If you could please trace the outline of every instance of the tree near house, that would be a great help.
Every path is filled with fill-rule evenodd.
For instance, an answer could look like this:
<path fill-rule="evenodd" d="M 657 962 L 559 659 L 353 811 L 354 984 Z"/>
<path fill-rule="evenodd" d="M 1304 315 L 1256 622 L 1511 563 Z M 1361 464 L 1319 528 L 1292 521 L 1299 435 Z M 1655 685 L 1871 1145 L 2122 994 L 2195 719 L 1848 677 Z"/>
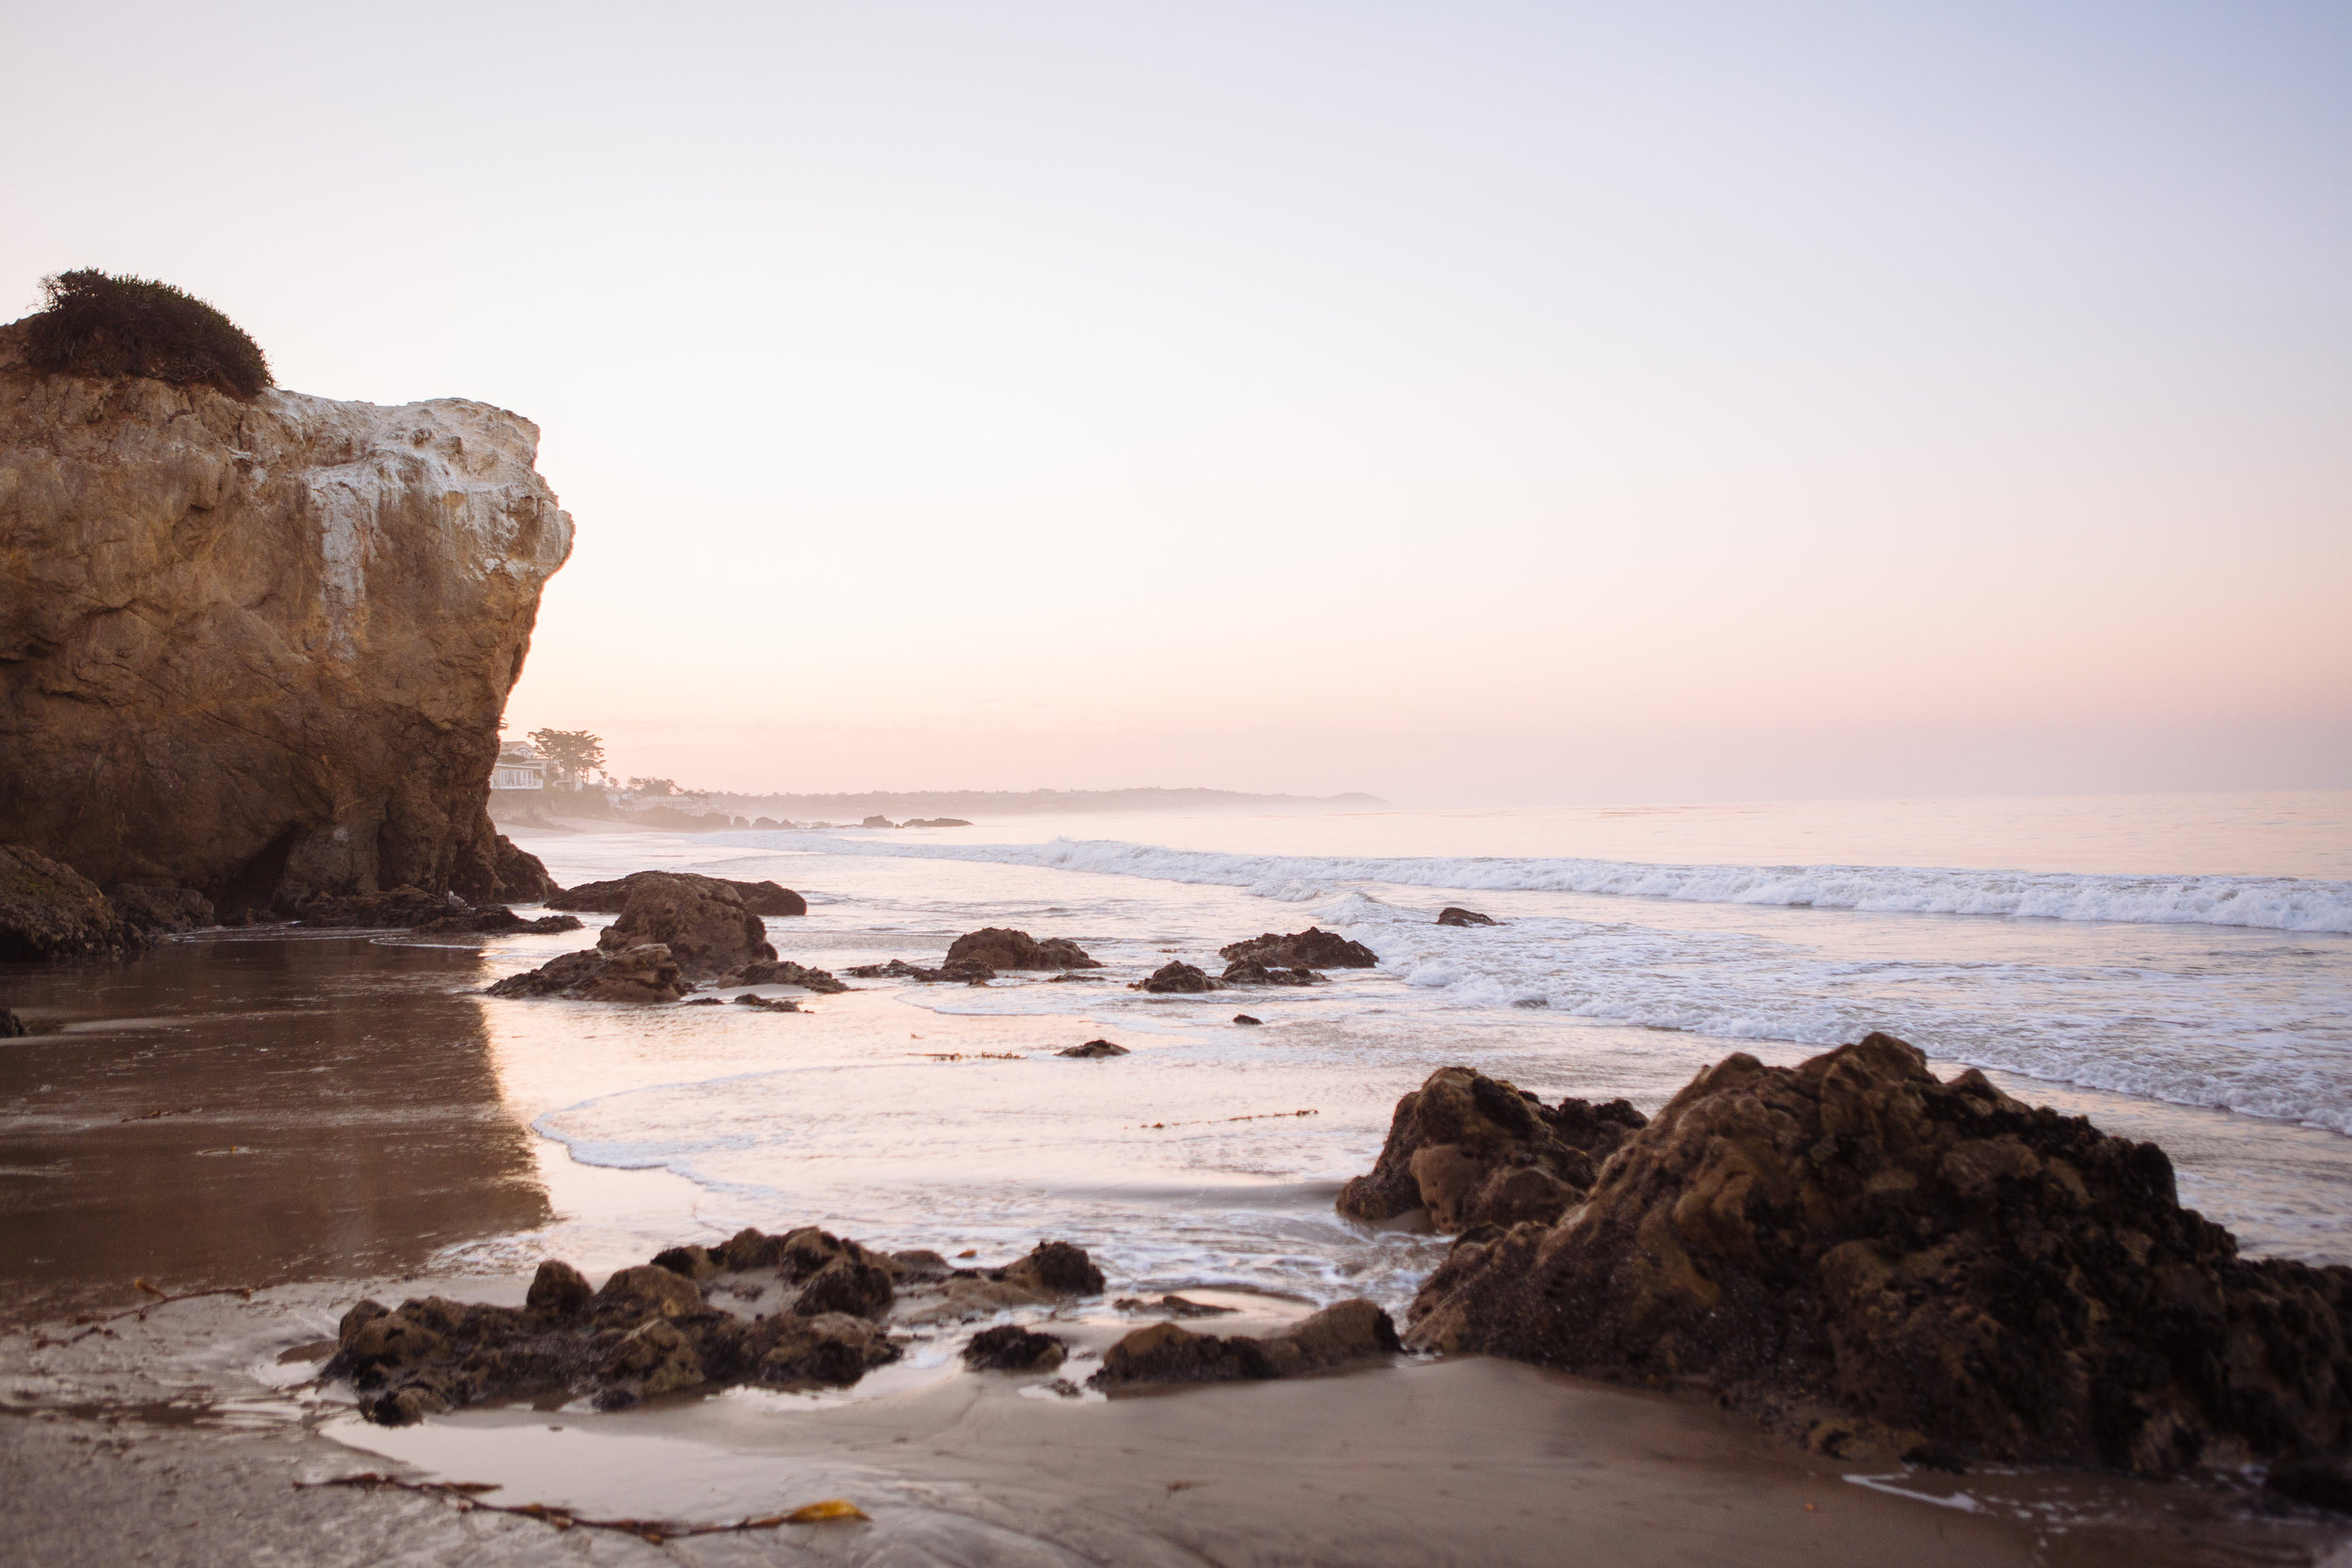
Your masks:
<path fill-rule="evenodd" d="M 541 729 L 529 732 L 527 738 L 539 750 L 554 777 L 549 782 L 565 788 L 577 789 L 582 777 L 605 760 L 600 738 L 590 732 Z"/>

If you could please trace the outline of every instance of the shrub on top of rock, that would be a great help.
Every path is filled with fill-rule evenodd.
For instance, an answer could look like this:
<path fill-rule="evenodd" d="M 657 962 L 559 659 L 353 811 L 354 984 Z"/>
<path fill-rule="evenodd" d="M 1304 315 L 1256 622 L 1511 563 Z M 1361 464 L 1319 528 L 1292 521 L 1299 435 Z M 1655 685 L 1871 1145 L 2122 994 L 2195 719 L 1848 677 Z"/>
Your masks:
<path fill-rule="evenodd" d="M 273 383 L 266 357 L 255 341 L 212 305 L 167 283 L 85 268 L 55 274 L 41 280 L 46 308 L 22 322 L 24 358 L 35 370 L 88 376 L 143 376 L 182 385 L 201 385 L 250 401 Z"/>

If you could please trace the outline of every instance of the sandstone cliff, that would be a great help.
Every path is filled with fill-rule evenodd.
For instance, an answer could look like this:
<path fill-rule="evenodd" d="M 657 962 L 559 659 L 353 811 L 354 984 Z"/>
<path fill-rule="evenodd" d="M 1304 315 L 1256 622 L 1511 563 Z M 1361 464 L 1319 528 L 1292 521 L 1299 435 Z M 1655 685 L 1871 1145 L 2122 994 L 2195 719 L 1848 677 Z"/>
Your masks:
<path fill-rule="evenodd" d="M 569 554 L 573 524 L 534 467 L 537 427 L 510 412 L 458 399 L 382 407 L 269 390 L 251 401 L 150 379 L 36 373 L 23 365 L 16 328 L 0 327 L 0 836 L 65 862 L 97 883 L 193 887 L 231 914 L 405 884 L 480 900 L 539 895 L 525 857 L 501 849 L 485 811 L 500 715 L 526 655 L 542 587 Z"/>

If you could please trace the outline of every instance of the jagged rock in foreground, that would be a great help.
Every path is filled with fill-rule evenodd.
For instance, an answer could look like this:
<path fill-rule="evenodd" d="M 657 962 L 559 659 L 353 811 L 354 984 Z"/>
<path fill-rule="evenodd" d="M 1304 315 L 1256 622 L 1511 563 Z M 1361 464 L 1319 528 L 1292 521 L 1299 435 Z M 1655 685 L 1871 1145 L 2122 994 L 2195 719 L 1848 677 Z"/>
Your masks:
<path fill-rule="evenodd" d="M 538 895 L 516 885 L 485 809 L 501 711 L 522 664 L 543 586 L 569 552 L 573 526 L 534 467 L 537 428 L 513 413 L 457 399 L 381 407 L 267 389 L 249 402 L 202 386 L 30 371 L 18 327 L 0 328 L 0 839 L 29 845 L 99 884 L 196 890 L 229 918 L 323 895 L 407 885 L 483 902 Z"/>
<path fill-rule="evenodd" d="M 804 916 L 808 911 L 805 899 L 801 895 L 771 880 L 752 881 L 707 877 L 699 874 L 646 871 L 615 879 L 587 883 L 567 890 L 552 889 L 544 898 L 548 908 L 564 911 L 620 914 L 627 909 L 631 889 L 647 877 L 670 877 L 720 884 L 735 890 L 745 909 L 755 915 L 765 917 Z"/>
<path fill-rule="evenodd" d="M 1391 1316 L 1369 1300 L 1356 1299 L 1323 1309 L 1279 1334 L 1262 1338 L 1205 1336 L 1166 1321 L 1131 1332 L 1104 1352 L 1102 1368 L 1088 1380 L 1089 1386 L 1109 1389 L 1155 1385 L 1267 1380 L 1336 1370 L 1348 1364 L 1394 1354 L 1402 1348 Z"/>
<path fill-rule="evenodd" d="M 1433 1228 L 1454 1233 L 1479 1226 L 1553 1221 L 1586 1195 L 1601 1164 L 1646 1120 L 1622 1098 L 1597 1106 L 1571 1097 L 1549 1108 L 1533 1094 L 1463 1066 L 1438 1069 L 1421 1087 L 1398 1101 L 1386 1143 L 1371 1174 L 1348 1181 L 1335 1205 L 1343 1215 L 1376 1224 L 1426 1208 Z"/>
<path fill-rule="evenodd" d="M 1047 1242 L 1009 1266 L 992 1271 L 952 1270 L 933 1252 L 881 1254 L 810 1226 L 778 1236 L 746 1228 L 716 1250 L 693 1243 L 666 1249 L 648 1264 L 620 1270 L 595 1291 L 576 1269 L 555 1260 L 543 1263 L 520 1309 L 421 1297 L 392 1309 L 363 1300 L 343 1315 L 337 1349 L 321 1374 L 352 1382 L 366 1420 L 403 1425 L 429 1414 L 488 1401 L 592 1397 L 600 1409 L 623 1408 L 657 1395 L 713 1391 L 745 1382 L 789 1387 L 848 1385 L 904 1354 L 885 1325 L 895 1307 L 915 1305 L 936 1322 L 1102 1291 L 1102 1277 L 1081 1248 Z"/>
<path fill-rule="evenodd" d="M 2352 1269 L 2240 1259 L 2231 1234 L 2177 1203 L 2171 1168 L 2161 1149 L 2009 1098 L 1975 1070 L 1939 1083 L 1911 1045 L 1876 1034 L 1790 1069 L 1769 1068 L 1741 1053 L 1701 1073 L 1612 1158 L 1582 1205 L 1550 1227 L 1534 1223 L 1460 1242 L 1413 1303 L 1408 1341 L 1426 1348 L 1491 1353 L 1616 1380 L 1703 1382 L 1729 1403 L 1834 1454 L 1859 1437 L 1918 1456 L 2121 1467 L 2143 1473 L 2344 1451 L 2352 1441 Z"/>
<path fill-rule="evenodd" d="M 505 977 L 486 988 L 484 994 L 507 998 L 549 998 L 628 1003 L 667 1003 L 680 1001 L 688 987 L 670 950 L 662 944 L 647 944 L 612 954 L 595 948 L 563 955 L 537 969 Z"/>
<path fill-rule="evenodd" d="M 990 927 L 961 935 L 950 944 L 944 962 L 946 967 L 961 962 L 977 962 L 996 971 L 1091 969 L 1104 967 L 1074 942 L 1065 938 L 1036 940 L 1024 930 Z"/>
<path fill-rule="evenodd" d="M 1311 926 L 1306 931 L 1283 935 L 1270 932 L 1219 948 L 1219 956 L 1229 960 L 1253 960 L 1273 969 L 1376 968 L 1377 957 L 1363 944 Z"/>
<path fill-rule="evenodd" d="M 146 944 L 145 935 L 126 922 L 94 883 L 74 870 L 22 845 L 0 844 L 0 961 L 39 961 L 68 958 L 101 957 L 136 950 Z"/>

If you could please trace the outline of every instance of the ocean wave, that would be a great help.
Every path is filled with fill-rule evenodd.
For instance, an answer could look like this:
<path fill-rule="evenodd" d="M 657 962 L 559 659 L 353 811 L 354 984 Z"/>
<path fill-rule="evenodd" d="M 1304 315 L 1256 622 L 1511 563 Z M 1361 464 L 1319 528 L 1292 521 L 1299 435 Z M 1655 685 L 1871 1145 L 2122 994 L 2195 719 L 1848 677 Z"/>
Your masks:
<path fill-rule="evenodd" d="M 1568 858 L 1406 857 L 1321 857 L 1234 854 L 1104 840 L 1068 840 L 1022 845 L 953 845 L 838 838 L 812 833 L 736 833 L 720 841 L 750 847 L 823 848 L 827 852 L 981 862 L 1233 887 L 1279 902 L 1312 902 L 1327 898 L 1348 884 L 1371 882 L 1466 891 L 1534 891 L 1724 904 L 2160 925 L 2192 924 L 2310 933 L 2352 933 L 2352 881 L 2273 877 L 2111 875 L 1902 866 L 1668 864 Z"/>

